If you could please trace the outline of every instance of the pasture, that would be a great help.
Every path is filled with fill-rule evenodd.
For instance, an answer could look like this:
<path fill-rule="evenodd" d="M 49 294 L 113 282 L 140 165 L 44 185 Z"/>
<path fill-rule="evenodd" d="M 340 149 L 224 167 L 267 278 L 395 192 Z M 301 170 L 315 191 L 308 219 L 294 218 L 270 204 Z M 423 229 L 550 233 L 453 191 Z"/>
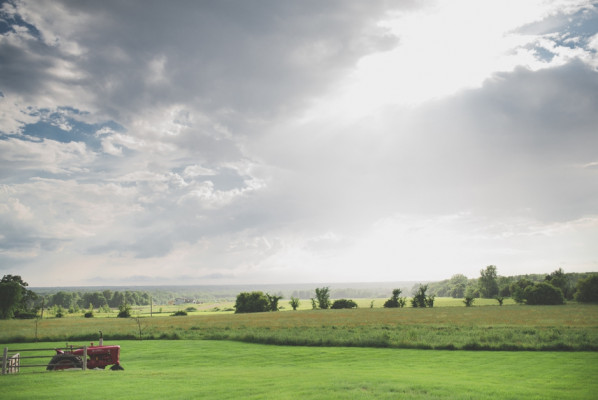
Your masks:
<path fill-rule="evenodd" d="M 598 352 L 529 352 L 441 351 L 332 347 L 269 346 L 227 341 L 185 340 L 169 341 L 155 340 L 151 341 L 107 341 L 106 344 L 121 344 L 121 361 L 125 371 L 98 370 L 54 372 L 31 368 L 14 375 L 0 376 L 3 397 L 13 399 L 51 399 L 82 396 L 87 399 L 121 398 L 132 399 L 164 398 L 179 399 L 209 398 L 218 399 L 394 399 L 398 398 L 423 399 L 593 399 L 598 388 Z M 61 347 L 61 343 L 44 343 L 10 344 L 10 348 Z"/>
<path fill-rule="evenodd" d="M 179 317 L 97 318 L 45 318 L 41 320 L 0 320 L 0 343 L 10 342 L 96 340 L 100 329 L 109 340 L 144 339 L 191 339 L 230 340 L 268 344 L 321 346 L 383 347 L 421 349 L 516 350 L 598 350 L 598 305 L 574 304 L 560 306 L 520 306 L 450 307 L 386 309 L 382 308 L 361 308 L 349 310 L 308 310 L 249 314 L 209 313 Z"/>

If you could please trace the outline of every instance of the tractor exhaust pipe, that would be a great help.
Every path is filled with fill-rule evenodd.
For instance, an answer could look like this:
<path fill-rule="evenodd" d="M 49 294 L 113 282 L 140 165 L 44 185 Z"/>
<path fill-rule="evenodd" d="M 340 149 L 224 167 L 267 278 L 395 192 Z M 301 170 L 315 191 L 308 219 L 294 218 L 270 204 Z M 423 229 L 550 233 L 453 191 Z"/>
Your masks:
<path fill-rule="evenodd" d="M 103 336 L 102 331 L 99 331 L 100 336 L 99 339 L 99 346 L 103 346 Z"/>

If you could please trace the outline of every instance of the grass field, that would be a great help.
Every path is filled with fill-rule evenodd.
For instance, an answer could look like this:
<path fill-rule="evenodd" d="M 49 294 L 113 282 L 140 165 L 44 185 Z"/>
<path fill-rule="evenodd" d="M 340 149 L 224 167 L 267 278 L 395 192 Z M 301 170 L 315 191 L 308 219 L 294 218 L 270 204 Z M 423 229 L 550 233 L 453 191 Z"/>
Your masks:
<path fill-rule="evenodd" d="M 585 350 L 598 351 L 598 306 L 575 304 L 561 306 L 535 306 L 439 307 L 428 309 L 406 308 L 401 309 L 363 308 L 348 310 L 308 310 L 271 313 L 237 314 L 224 313 L 193 315 L 181 317 L 101 318 L 49 318 L 36 322 L 32 320 L 0 320 L 0 342 L 30 342 L 36 339 L 45 341 L 96 340 L 100 329 L 108 339 L 134 339 L 140 336 L 144 339 L 215 339 L 286 345 L 376 347 L 435 349 L 506 350 Z"/>
<path fill-rule="evenodd" d="M 200 399 L 398 399 L 594 399 L 598 389 L 598 352 L 478 352 L 328 347 L 304 347 L 272 346 L 224 341 L 156 341 L 107 341 L 106 344 L 120 344 L 124 371 L 94 370 L 90 371 L 46 371 L 42 368 L 23 368 L 20 374 L 0 376 L 3 399 L 50 399 L 82 397 L 88 399 L 120 398 L 127 399 Z M 29 343 L 25 344 L 9 344 L 11 348 L 60 346 L 64 343 Z"/>
<path fill-rule="evenodd" d="M 133 306 L 131 312 L 133 316 L 148 317 L 168 317 L 173 313 L 180 310 L 184 310 L 189 307 L 197 309 L 188 313 L 190 315 L 222 314 L 224 313 L 233 314 L 235 301 L 220 301 L 218 302 L 196 304 L 188 303 L 179 305 L 175 305 Z M 383 308 L 383 305 L 387 298 L 366 298 L 353 300 L 357 303 L 359 308 Z M 440 297 L 435 299 L 435 307 L 465 307 L 462 299 L 458 298 Z M 496 299 L 480 299 L 475 299 L 474 307 L 486 306 L 498 306 Z M 95 309 L 94 314 L 96 318 L 113 318 L 118 314 L 115 308 L 108 313 Z M 298 308 L 299 311 L 312 310 L 311 300 L 302 299 Z M 292 310 L 288 300 L 282 299 L 279 303 L 280 311 L 284 312 Z M 65 313 L 64 318 L 78 318 L 82 316 L 86 310 L 79 311 L 81 312 L 71 314 Z M 514 305 L 516 304 L 512 299 L 508 298 L 504 300 L 504 305 Z M 45 315 L 46 318 L 53 318 L 52 310 L 46 310 Z"/>

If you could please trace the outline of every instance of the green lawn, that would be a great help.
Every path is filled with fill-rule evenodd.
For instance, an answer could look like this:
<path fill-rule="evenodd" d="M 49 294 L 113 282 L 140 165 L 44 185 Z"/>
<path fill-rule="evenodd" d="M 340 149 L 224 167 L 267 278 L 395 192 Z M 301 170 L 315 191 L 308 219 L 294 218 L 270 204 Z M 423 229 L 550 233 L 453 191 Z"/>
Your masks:
<path fill-rule="evenodd" d="M 81 397 L 87 399 L 121 398 L 126 399 L 240 399 L 451 399 L 594 399 L 598 390 L 598 352 L 496 352 L 430 351 L 422 350 L 269 346 L 225 341 L 112 341 L 105 344 L 121 344 L 121 361 L 125 371 L 46 371 L 42 368 L 23 368 L 20 374 L 0 376 L 3 399 L 52 399 Z M 35 344 L 10 344 L 10 348 L 27 348 L 60 346 L 65 343 L 39 343 Z"/>

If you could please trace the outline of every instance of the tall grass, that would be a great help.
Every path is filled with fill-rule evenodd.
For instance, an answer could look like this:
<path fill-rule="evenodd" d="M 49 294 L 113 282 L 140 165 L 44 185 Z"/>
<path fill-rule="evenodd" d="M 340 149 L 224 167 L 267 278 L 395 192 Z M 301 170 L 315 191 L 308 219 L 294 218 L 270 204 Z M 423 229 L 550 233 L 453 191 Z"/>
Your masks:
<path fill-rule="evenodd" d="M 287 345 L 377 347 L 434 349 L 497 350 L 537 350 L 598 351 L 598 305 L 569 304 L 564 306 L 442 307 L 427 309 L 404 308 L 400 309 L 365 308 L 350 310 L 310 310 L 291 312 L 245 314 L 215 314 L 160 318 L 45 319 L 38 322 L 37 341 L 96 341 L 100 329 L 107 339 L 211 339 Z M 34 321 L 10 320 L 0 322 L 0 343 L 36 341 Z"/>

